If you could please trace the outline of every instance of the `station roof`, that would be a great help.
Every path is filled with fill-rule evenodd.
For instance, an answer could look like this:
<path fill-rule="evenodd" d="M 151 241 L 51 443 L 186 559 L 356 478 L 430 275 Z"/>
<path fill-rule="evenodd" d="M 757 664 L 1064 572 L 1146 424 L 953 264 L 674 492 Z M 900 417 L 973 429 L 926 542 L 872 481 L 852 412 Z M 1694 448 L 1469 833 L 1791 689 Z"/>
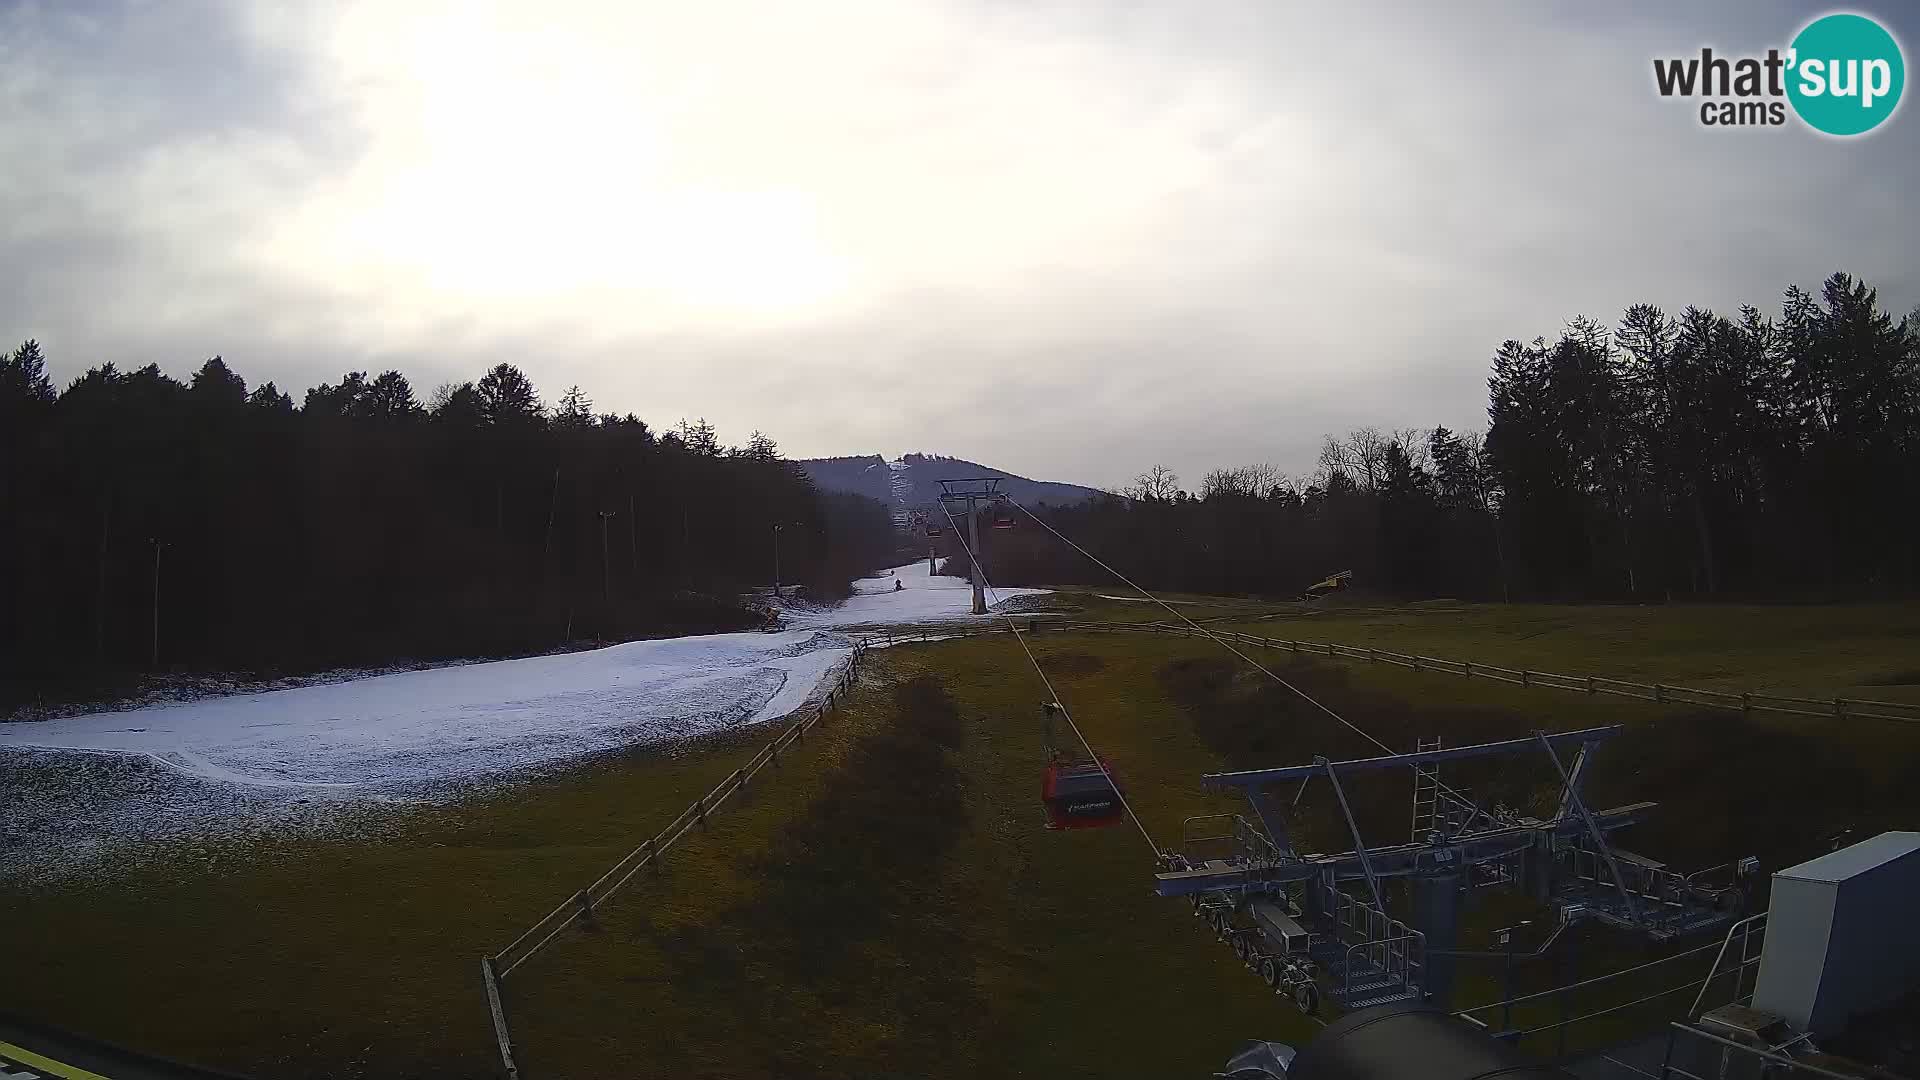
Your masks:
<path fill-rule="evenodd" d="M 1920 850 L 1920 832 L 1885 832 L 1866 840 L 1777 872 L 1776 877 L 1799 881 L 1837 883 Z"/>

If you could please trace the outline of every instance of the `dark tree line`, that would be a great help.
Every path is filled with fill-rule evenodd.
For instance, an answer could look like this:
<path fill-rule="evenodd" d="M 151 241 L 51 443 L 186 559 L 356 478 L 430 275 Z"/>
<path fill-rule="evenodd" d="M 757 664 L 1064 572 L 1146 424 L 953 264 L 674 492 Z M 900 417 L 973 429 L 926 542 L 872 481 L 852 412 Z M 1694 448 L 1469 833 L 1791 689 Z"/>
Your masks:
<path fill-rule="evenodd" d="M 182 384 L 153 365 L 125 373 L 106 363 L 55 392 L 36 342 L 0 356 L 0 666 L 14 700 L 110 686 L 113 673 L 145 669 L 291 671 L 401 660 L 537 652 L 573 641 L 740 627 L 752 617 L 736 597 L 772 580 L 774 524 L 779 523 L 782 579 L 828 596 L 843 593 L 850 578 L 888 561 L 894 543 L 885 506 L 862 498 L 820 494 L 764 435 L 729 450 L 703 420 L 660 434 L 634 416 L 599 415 L 576 386 L 549 409 L 521 370 L 502 363 L 476 382 L 442 387 L 423 403 L 400 372 L 354 373 L 307 391 L 299 403 L 270 383 L 252 389 L 217 356 Z"/>
<path fill-rule="evenodd" d="M 1362 430 L 1327 440 L 1315 473 L 1291 478 L 1270 466 L 1215 470 L 1190 494 L 1164 467 L 1142 474 L 1123 496 L 1045 512 L 1055 526 L 1150 588 L 1290 596 L 1331 571 L 1353 569 L 1360 585 L 1396 595 L 1519 600 L 1838 599 L 1913 595 L 1920 578 L 1920 310 L 1900 320 L 1880 309 L 1875 289 L 1836 273 L 1817 296 L 1790 287 L 1777 317 L 1746 305 L 1732 318 L 1691 306 L 1674 316 L 1648 304 L 1630 307 L 1613 329 L 1576 317 L 1555 340 L 1506 341 L 1493 354 L 1486 433 Z M 1100 570 L 1031 528 L 993 536 L 996 581 L 1109 583 Z"/>

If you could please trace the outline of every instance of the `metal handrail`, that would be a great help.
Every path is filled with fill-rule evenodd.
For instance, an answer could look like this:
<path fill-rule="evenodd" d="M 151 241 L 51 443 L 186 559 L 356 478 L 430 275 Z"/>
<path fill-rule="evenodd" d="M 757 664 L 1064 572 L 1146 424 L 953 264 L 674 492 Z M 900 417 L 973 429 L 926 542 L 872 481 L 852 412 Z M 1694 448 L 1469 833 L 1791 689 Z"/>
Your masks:
<path fill-rule="evenodd" d="M 1425 936 L 1416 931 L 1409 932 L 1392 938 L 1355 943 L 1347 948 L 1344 958 L 1342 994 L 1347 994 L 1351 988 L 1354 953 L 1363 949 L 1384 948 L 1400 942 L 1421 939 Z M 1392 975 L 1394 971 L 1390 961 L 1397 956 L 1401 961 L 1400 980 L 1406 984 L 1412 984 L 1414 968 L 1424 966 L 1412 960 L 1411 950 L 1403 948 L 1399 950 L 1389 949 L 1382 954 L 1382 961 L 1378 966 L 1383 974 Z"/>
<path fill-rule="evenodd" d="M 1834 1080 L 1859 1080 L 1858 1076 L 1838 1072 L 1797 1059 L 1780 1055 L 1710 1033 L 1695 1026 L 1671 1021 L 1667 1059 L 1662 1065 L 1662 1079 L 1670 1073 L 1687 1077 L 1691 1080 L 1705 1080 L 1692 1073 L 1671 1064 L 1671 1054 L 1673 1033 L 1678 1032 L 1698 1037 L 1770 1062 L 1798 1070 L 1803 1070 Z"/>
<path fill-rule="evenodd" d="M 1182 822 L 1182 846 L 1237 838 L 1232 831 L 1218 835 L 1204 836 L 1192 836 L 1190 830 L 1193 825 L 1200 822 L 1225 821 L 1233 822 L 1239 819 L 1239 815 L 1227 813 L 1188 816 Z"/>
<path fill-rule="evenodd" d="M 1750 936 L 1751 929 L 1749 925 L 1757 920 L 1764 920 L 1768 914 L 1766 910 L 1741 919 L 1730 925 L 1705 981 L 1687 1013 L 1689 1018 L 1697 1017 L 1708 986 L 1717 974 L 1727 949 L 1731 945 L 1735 932 L 1745 928 Z M 1742 966 L 1736 969 L 1735 997 L 1738 997 L 1739 985 L 1738 972 L 1743 971 L 1748 959 L 1746 942 L 1743 938 Z"/>
<path fill-rule="evenodd" d="M 1695 984 L 1691 981 L 1676 986 L 1588 1013 L 1532 1028 L 1519 1032 L 1522 1036 L 1569 1027 L 1576 1024 L 1674 994 Z M 1701 980 L 1702 984 L 1711 980 Z"/>
<path fill-rule="evenodd" d="M 1676 960 L 1699 954 L 1714 947 L 1713 942 L 1698 947 L 1655 959 L 1632 967 L 1605 973 L 1576 982 L 1455 1011 L 1457 1015 L 1479 1012 L 1548 997 L 1607 981 Z M 1524 959 L 1536 954 L 1515 954 L 1516 958 Z"/>

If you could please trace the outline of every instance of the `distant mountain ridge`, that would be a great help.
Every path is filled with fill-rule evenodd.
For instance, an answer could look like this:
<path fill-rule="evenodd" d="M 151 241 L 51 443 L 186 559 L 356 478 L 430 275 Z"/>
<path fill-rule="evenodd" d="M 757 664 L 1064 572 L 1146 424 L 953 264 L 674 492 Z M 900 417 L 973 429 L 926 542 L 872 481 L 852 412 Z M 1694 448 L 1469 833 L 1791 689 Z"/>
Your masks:
<path fill-rule="evenodd" d="M 1002 481 L 1001 488 L 1009 497 L 1027 506 L 1076 504 L 1103 494 L 1096 489 L 1073 484 L 1035 480 L 962 459 L 915 453 L 890 463 L 880 455 L 806 459 L 796 462 L 821 490 L 853 493 L 881 501 L 893 508 L 897 521 L 912 511 L 934 507 L 941 491 L 939 479 L 994 477 Z"/>

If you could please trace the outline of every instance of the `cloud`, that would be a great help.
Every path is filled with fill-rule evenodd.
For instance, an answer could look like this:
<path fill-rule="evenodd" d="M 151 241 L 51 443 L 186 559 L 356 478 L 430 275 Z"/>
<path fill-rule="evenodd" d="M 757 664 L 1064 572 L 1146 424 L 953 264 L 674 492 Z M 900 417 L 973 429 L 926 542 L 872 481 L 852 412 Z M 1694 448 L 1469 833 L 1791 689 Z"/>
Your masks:
<path fill-rule="evenodd" d="M 1649 59 L 1700 47 L 1765 48 L 1805 20 L 1800 8 L 1612 8 L 1563 15 L 1525 6 L 1470 19 L 1443 5 L 1391 17 L 1253 3 L 929 2 L 635 4 L 554 0 L 538 5 L 385 1 L 342 4 L 19 4 L 0 13 L 0 133 L 0 299 L 0 331 L 40 336 L 63 377 L 104 359 L 184 370 L 217 351 L 253 380 L 300 388 L 355 368 L 401 367 L 423 388 L 509 358 L 552 395 L 578 382 L 604 407 L 663 421 L 704 414 L 734 440 L 761 428 L 797 455 L 935 449 L 1042 476 L 1114 485 L 1157 459 L 1196 477 L 1213 465 L 1262 459 L 1305 469 L 1322 432 L 1360 424 L 1479 426 L 1486 358 L 1501 339 L 1547 333 L 1582 311 L 1610 321 L 1626 303 L 1769 304 L 1782 287 L 1846 267 L 1878 282 L 1898 310 L 1920 295 L 1914 219 L 1904 206 L 1919 130 L 1906 115 L 1870 139 L 1838 144 L 1800 131 L 1710 131 L 1650 89 Z"/>

